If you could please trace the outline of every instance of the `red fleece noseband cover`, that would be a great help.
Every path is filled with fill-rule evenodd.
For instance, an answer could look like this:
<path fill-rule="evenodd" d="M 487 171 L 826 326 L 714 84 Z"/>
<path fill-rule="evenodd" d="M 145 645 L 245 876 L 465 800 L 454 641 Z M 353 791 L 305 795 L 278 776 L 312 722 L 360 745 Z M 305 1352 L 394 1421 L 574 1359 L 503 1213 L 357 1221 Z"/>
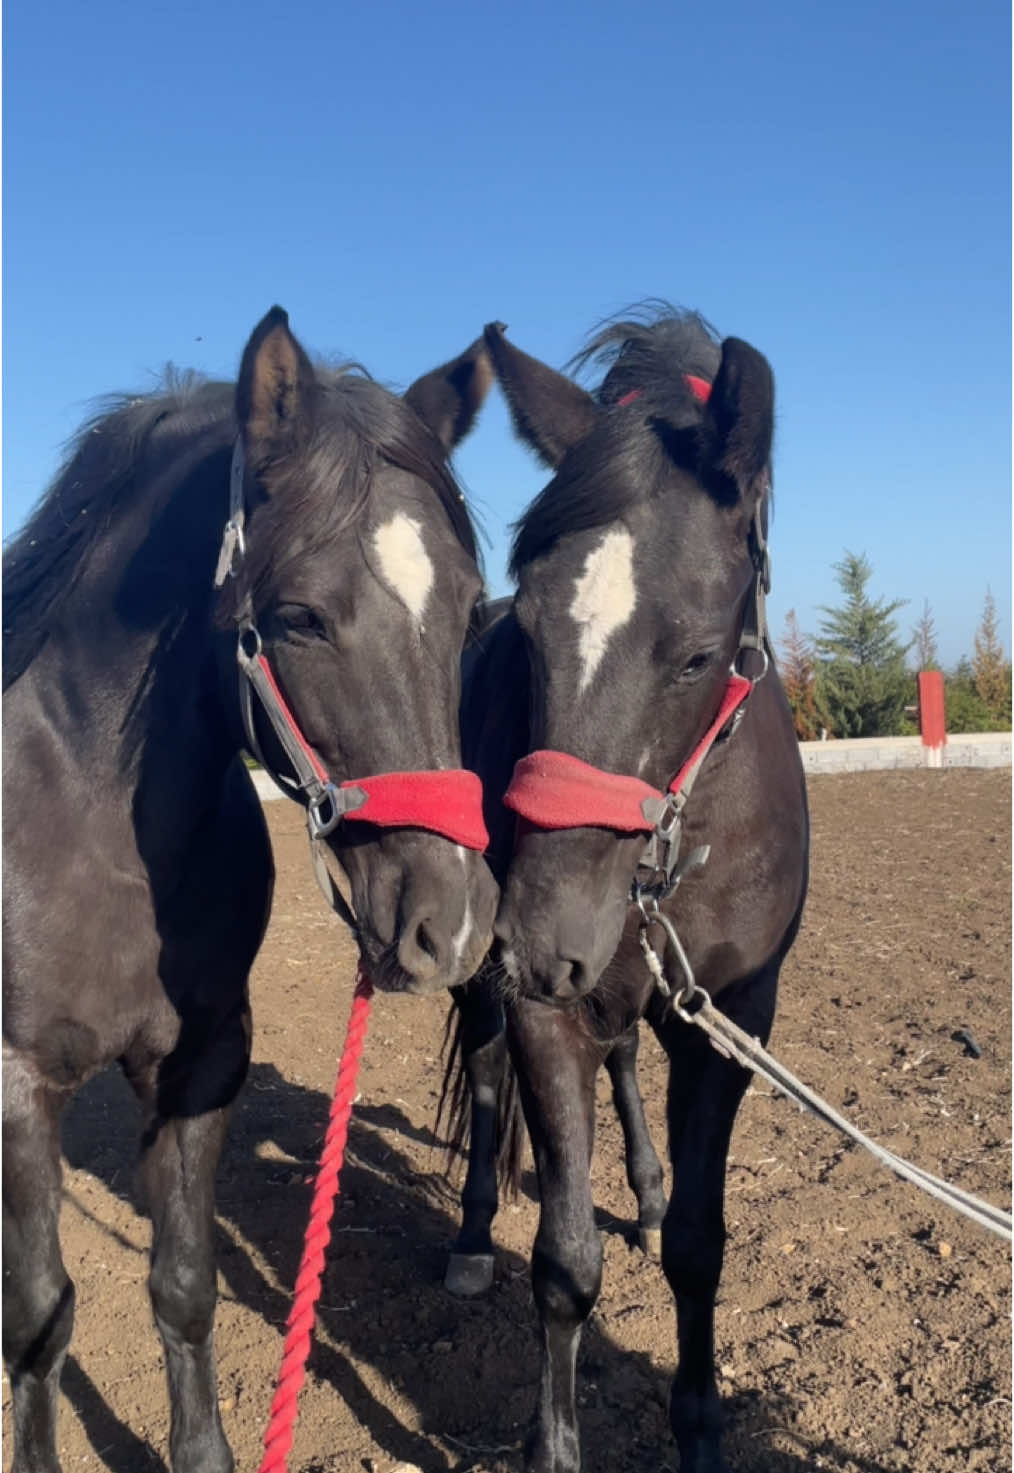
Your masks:
<path fill-rule="evenodd" d="M 390 773 L 340 783 L 341 788 L 357 788 L 366 793 L 366 803 L 343 814 L 346 819 L 370 822 L 382 827 L 417 827 L 440 835 L 473 850 L 483 851 L 488 847 L 489 837 L 482 814 L 482 785 L 477 775 L 469 770 L 453 769 Z M 287 723 L 320 781 L 325 783 L 330 779 L 316 752 L 305 738 L 288 705 L 266 657 L 262 654 L 257 658 Z"/>
<path fill-rule="evenodd" d="M 543 829 L 565 829 L 584 826 L 602 827 L 619 831 L 650 831 L 653 826 L 644 816 L 641 807 L 642 800 L 662 796 L 650 785 L 637 778 L 606 772 L 566 753 L 550 750 L 537 750 L 518 761 L 503 801 L 506 806 L 531 823 Z"/>
<path fill-rule="evenodd" d="M 645 817 L 641 806 L 645 798 L 661 799 L 664 795 L 641 779 L 603 771 L 571 755 L 559 751 L 539 750 L 518 761 L 503 803 L 534 826 L 553 830 L 580 827 L 600 827 L 622 832 L 651 832 L 655 824 Z M 692 767 L 706 755 L 722 728 L 750 692 L 752 681 L 734 674 L 728 680 L 718 712 L 701 741 L 670 783 L 669 793 L 679 793 Z"/>
<path fill-rule="evenodd" d="M 345 813 L 345 819 L 369 822 L 382 827 L 418 827 L 441 835 L 470 849 L 484 851 L 490 840 L 482 814 L 482 785 L 477 775 L 467 769 L 427 770 L 381 774 L 339 784 L 343 789 L 358 788 L 367 794 L 366 803 Z"/>

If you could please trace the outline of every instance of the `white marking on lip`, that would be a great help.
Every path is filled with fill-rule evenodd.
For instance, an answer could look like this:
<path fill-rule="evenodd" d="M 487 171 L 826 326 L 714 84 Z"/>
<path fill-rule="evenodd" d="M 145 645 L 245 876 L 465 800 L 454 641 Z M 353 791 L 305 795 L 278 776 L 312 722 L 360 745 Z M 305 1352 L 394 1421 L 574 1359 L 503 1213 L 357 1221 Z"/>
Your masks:
<path fill-rule="evenodd" d="M 403 513 L 399 513 L 376 530 L 373 541 L 383 578 L 410 613 L 421 631 L 426 603 L 434 581 L 433 565 L 424 544 L 419 523 Z"/>
<path fill-rule="evenodd" d="M 573 601 L 570 610 L 571 616 L 579 626 L 579 652 L 582 664 L 579 692 L 583 692 L 591 682 L 605 653 L 611 636 L 628 621 L 636 605 L 636 591 L 633 574 L 633 538 L 626 529 L 613 529 L 606 533 L 599 545 L 589 553 L 582 572 L 576 581 Z"/>
<path fill-rule="evenodd" d="M 520 968 L 513 948 L 509 946 L 502 946 L 500 952 L 500 960 L 507 978 L 516 985 L 520 982 Z"/>
<path fill-rule="evenodd" d="M 459 965 L 463 951 L 471 929 L 472 917 L 470 902 L 466 888 L 465 909 L 464 916 L 461 926 L 452 939 L 452 950 L 455 967 Z M 463 869 L 466 870 L 466 881 L 467 879 L 467 861 L 464 847 L 456 844 L 455 850 L 461 860 Z"/>

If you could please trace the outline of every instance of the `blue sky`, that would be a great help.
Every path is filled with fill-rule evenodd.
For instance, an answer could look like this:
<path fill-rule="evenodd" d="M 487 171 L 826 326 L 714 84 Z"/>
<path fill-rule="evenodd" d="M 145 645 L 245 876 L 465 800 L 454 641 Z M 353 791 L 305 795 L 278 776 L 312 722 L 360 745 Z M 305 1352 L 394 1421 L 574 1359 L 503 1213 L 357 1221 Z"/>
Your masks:
<path fill-rule="evenodd" d="M 56 467 L 60 446 L 98 393 L 143 387 L 166 360 L 232 376 L 251 326 L 277 300 L 308 347 L 360 359 L 376 376 L 400 386 L 471 341 L 486 320 L 504 319 L 518 345 L 560 367 L 599 318 L 650 295 L 700 309 L 722 332 L 748 338 L 771 359 L 779 388 L 772 622 L 777 635 L 791 606 L 808 632 L 836 593 L 831 566 L 846 547 L 870 556 L 875 594 L 911 600 L 901 619 L 904 634 L 930 599 L 945 662 L 969 651 L 989 584 L 1006 633 L 1010 622 L 1010 8 L 999 0 L 856 0 L 847 6 L 784 4 L 519 0 L 515 3 L 219 4 L 56 1 L 10 8 L 5 17 L 4 528 L 14 531 Z M 502 590 L 510 524 L 544 480 L 494 401 L 457 462 L 488 533 L 489 581 Z"/>

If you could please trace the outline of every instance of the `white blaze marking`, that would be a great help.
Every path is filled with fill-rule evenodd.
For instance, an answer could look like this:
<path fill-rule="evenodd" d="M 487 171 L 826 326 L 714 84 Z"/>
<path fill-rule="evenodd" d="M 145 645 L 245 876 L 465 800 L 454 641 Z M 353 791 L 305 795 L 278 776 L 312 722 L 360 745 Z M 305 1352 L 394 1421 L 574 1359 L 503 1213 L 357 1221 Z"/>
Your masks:
<path fill-rule="evenodd" d="M 408 610 L 421 630 L 426 603 L 434 581 L 433 566 L 422 539 L 419 523 L 400 512 L 374 532 L 374 544 L 382 575 L 395 594 Z"/>
<path fill-rule="evenodd" d="M 472 917 L 469 898 L 466 891 L 465 909 L 463 921 L 461 926 L 452 939 L 452 947 L 454 962 L 456 967 L 460 962 L 463 951 L 471 929 Z M 467 877 L 467 862 L 464 847 L 456 844 L 455 849 L 460 858 Z"/>
<path fill-rule="evenodd" d="M 582 667 L 579 689 L 582 693 L 590 683 L 604 655 L 611 636 L 628 621 L 637 602 L 633 574 L 633 539 L 626 529 L 614 529 L 607 533 L 600 544 L 588 556 L 582 573 L 575 583 L 575 591 L 570 613 L 580 628 L 579 645 Z"/>

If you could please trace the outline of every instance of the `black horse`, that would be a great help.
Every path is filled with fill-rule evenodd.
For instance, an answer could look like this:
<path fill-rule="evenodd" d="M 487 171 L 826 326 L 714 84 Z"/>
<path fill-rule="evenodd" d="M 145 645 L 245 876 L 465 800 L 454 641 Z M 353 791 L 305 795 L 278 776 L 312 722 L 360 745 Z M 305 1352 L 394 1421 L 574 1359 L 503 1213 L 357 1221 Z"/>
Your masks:
<path fill-rule="evenodd" d="M 262 811 L 239 751 L 254 743 L 281 777 L 291 774 L 285 746 L 237 671 L 237 621 L 247 670 L 269 674 L 302 731 L 294 746 L 323 778 L 310 808 L 349 877 L 361 944 L 376 983 L 391 990 L 430 991 L 470 975 L 489 945 L 497 891 L 481 856 L 420 815 L 333 826 L 343 804 L 365 796 L 337 785 L 369 774 L 422 769 L 439 784 L 459 766 L 459 661 L 480 583 L 470 519 L 445 457 L 471 424 L 493 376 L 481 341 L 398 398 L 358 371 L 315 369 L 276 308 L 253 331 L 236 385 L 183 379 L 148 397 L 123 401 L 83 430 L 65 467 L 4 560 L 4 1349 L 13 1385 L 15 1470 L 56 1471 L 55 1419 L 61 1369 L 71 1333 L 74 1293 L 59 1250 L 60 1114 L 70 1094 L 89 1076 L 118 1059 L 143 1104 L 142 1182 L 153 1223 L 150 1293 L 165 1352 L 172 1412 L 170 1447 L 175 1473 L 224 1473 L 233 1463 L 219 1420 L 213 1357 L 213 1179 L 229 1110 L 247 1071 L 250 1037 L 247 977 L 268 919 L 274 872 Z"/>
<path fill-rule="evenodd" d="M 499 951 L 478 981 L 458 991 L 464 1071 L 472 1087 L 472 1149 L 461 1233 L 449 1277 L 466 1289 L 488 1278 L 489 1222 L 497 1204 L 492 1169 L 506 1028 L 536 1162 L 542 1210 L 531 1271 L 544 1336 L 538 1410 L 527 1458 L 529 1473 L 574 1473 L 580 1465 L 574 1382 L 578 1337 L 599 1291 L 602 1255 L 590 1190 L 595 1075 L 604 1062 L 611 1072 L 644 1234 L 660 1224 L 662 1263 L 676 1300 L 680 1359 L 669 1405 L 683 1473 L 716 1473 L 723 1468 L 713 1356 L 714 1305 L 724 1249 L 723 1192 L 729 1134 L 749 1077 L 676 1013 L 666 992 L 686 995 L 687 973 L 677 960 L 680 941 L 696 979 L 749 1034 L 768 1038 L 779 970 L 799 926 L 807 882 L 808 826 L 804 780 L 789 708 L 772 663 L 763 624 L 773 381 L 766 359 L 740 339 L 718 340 L 700 317 L 669 312 L 653 320 L 616 323 L 597 335 L 584 358 L 608 365 L 596 395 L 514 348 L 495 325 L 485 337 L 518 431 L 556 474 L 518 524 L 511 568 L 520 585 L 512 609 L 488 632 L 465 693 L 466 753 L 483 776 L 502 898 L 495 927 Z M 664 1210 L 658 1163 L 646 1131 L 634 1071 L 637 1023 L 646 1016 L 671 1060 L 667 1118 L 675 1192 Z M 641 933 L 664 962 L 663 985 L 656 984 L 638 944 Z M 656 904 L 675 927 L 675 944 L 655 920 Z M 502 792 L 515 813 L 496 810 Z"/>

